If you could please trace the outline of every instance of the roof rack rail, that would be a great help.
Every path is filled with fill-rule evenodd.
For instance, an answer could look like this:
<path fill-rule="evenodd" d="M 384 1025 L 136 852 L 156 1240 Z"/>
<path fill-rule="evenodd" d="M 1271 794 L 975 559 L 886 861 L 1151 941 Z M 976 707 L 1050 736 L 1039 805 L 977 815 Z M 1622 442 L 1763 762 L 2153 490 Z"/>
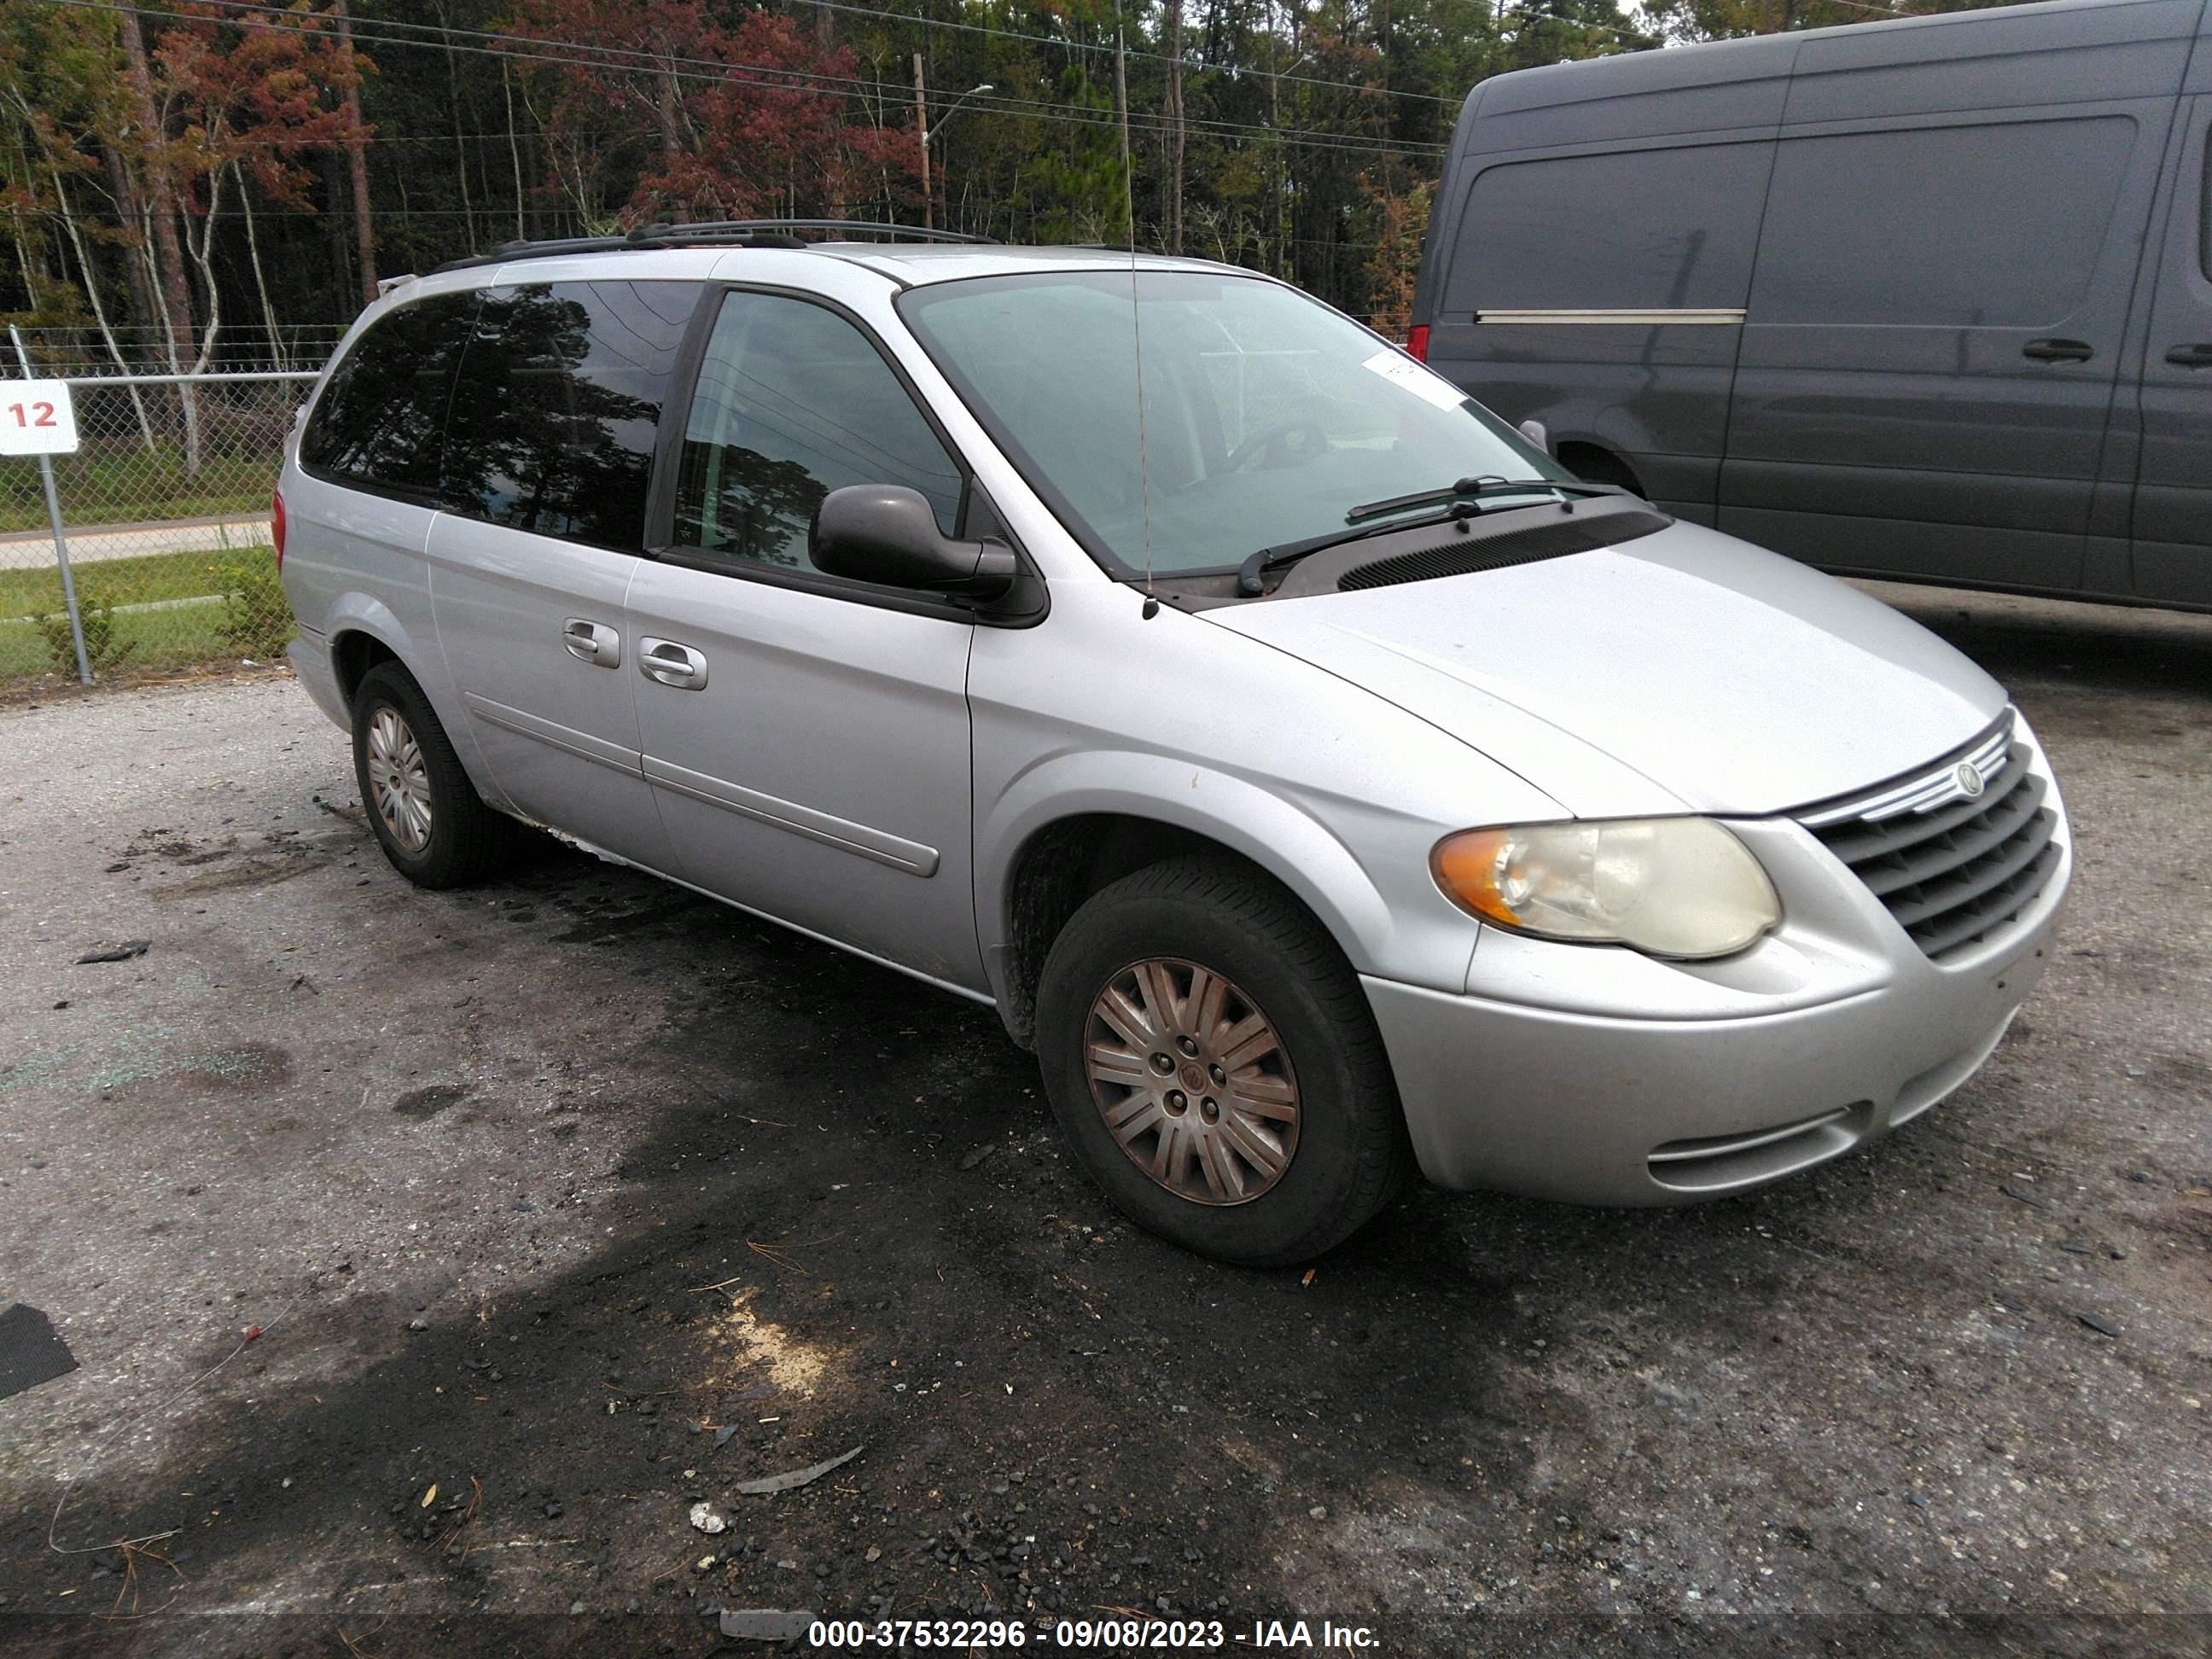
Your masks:
<path fill-rule="evenodd" d="M 981 235 L 884 222 L 838 219 L 772 218 L 641 226 L 630 231 L 625 240 L 631 245 L 656 246 L 697 238 L 712 239 L 725 235 L 785 233 L 804 230 L 830 232 L 862 232 L 872 235 L 948 244 L 995 245 L 997 239 Z"/>
<path fill-rule="evenodd" d="M 623 234 L 506 242 L 489 253 L 450 261 L 435 268 L 437 272 L 480 267 L 514 259 L 593 252 L 697 246 L 804 248 L 811 244 L 792 233 L 801 231 L 848 232 L 889 239 L 906 239 L 938 243 L 994 245 L 996 238 L 882 222 L 833 219 L 757 219 L 641 225 Z"/>

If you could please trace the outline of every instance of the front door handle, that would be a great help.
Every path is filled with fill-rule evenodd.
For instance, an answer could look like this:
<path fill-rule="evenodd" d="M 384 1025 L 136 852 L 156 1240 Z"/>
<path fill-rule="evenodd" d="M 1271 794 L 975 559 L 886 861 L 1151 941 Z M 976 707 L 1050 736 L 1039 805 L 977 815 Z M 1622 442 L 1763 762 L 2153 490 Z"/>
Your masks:
<path fill-rule="evenodd" d="M 587 663 L 607 668 L 617 667 L 621 658 L 620 635 L 613 628 L 583 618 L 569 618 L 563 623 L 562 639 L 565 648 L 573 655 Z"/>
<path fill-rule="evenodd" d="M 2174 345 L 2165 353 L 2165 360 L 2167 363 L 2191 368 L 2212 367 L 2212 342 Z"/>
<path fill-rule="evenodd" d="M 695 690 L 702 689 L 708 682 L 708 666 L 702 653 L 681 643 L 651 636 L 640 638 L 639 665 L 641 672 L 650 678 L 678 690 Z"/>
<path fill-rule="evenodd" d="M 2087 342 L 2066 338 L 2039 338 L 2028 341 L 2022 349 L 2023 356 L 2033 360 L 2045 362 L 2087 362 L 2094 356 L 2093 348 Z"/>

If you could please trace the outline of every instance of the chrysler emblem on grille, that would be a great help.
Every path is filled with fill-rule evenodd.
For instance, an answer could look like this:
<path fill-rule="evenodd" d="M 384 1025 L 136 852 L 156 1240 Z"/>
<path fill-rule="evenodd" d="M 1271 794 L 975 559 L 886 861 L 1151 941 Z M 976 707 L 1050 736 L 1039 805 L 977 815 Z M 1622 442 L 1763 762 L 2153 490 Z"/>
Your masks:
<path fill-rule="evenodd" d="M 1984 783 L 1980 771 L 1972 763 L 1962 763 L 1957 767 L 1954 775 L 1960 793 L 1966 799 L 1976 799 L 1984 792 Z"/>

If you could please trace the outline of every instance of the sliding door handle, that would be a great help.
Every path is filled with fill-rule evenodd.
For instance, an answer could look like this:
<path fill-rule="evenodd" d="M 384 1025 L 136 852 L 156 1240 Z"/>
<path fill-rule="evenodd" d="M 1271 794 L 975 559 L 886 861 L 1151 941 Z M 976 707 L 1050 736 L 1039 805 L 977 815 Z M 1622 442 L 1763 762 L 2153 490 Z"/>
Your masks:
<path fill-rule="evenodd" d="M 2022 349 L 2023 356 L 2033 360 L 2044 362 L 2087 362 L 2094 356 L 2094 349 L 2087 342 L 2066 338 L 2040 338 L 2028 341 Z"/>
<path fill-rule="evenodd" d="M 2165 360 L 2167 363 L 2191 368 L 2212 367 L 2212 342 L 2174 345 L 2165 353 Z"/>
<path fill-rule="evenodd" d="M 708 682 L 708 667 L 703 655 L 696 650 L 675 641 L 646 635 L 639 640 L 639 665 L 641 672 L 655 681 L 678 690 L 702 690 Z"/>
<path fill-rule="evenodd" d="M 583 618 L 568 618 L 563 623 L 562 637 L 564 647 L 571 654 L 586 662 L 606 668 L 617 667 L 621 657 L 620 635 L 613 628 Z"/>

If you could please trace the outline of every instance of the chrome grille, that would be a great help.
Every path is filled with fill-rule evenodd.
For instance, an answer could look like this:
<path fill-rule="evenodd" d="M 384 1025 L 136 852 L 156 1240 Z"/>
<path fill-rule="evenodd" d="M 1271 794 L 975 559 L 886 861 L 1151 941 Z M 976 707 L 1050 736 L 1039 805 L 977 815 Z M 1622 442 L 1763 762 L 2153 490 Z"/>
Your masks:
<path fill-rule="evenodd" d="M 2047 785 L 2029 766 L 2030 751 L 2018 738 L 2009 709 L 1989 731 L 1936 765 L 1870 793 L 1801 811 L 1796 818 L 1865 883 L 1929 958 L 1940 961 L 1966 951 L 1999 932 L 2029 906 L 2046 884 L 2062 858 L 2054 840 L 2057 815 L 2046 802 Z M 1969 797 L 1962 774 L 1969 771 L 1982 788 Z"/>

